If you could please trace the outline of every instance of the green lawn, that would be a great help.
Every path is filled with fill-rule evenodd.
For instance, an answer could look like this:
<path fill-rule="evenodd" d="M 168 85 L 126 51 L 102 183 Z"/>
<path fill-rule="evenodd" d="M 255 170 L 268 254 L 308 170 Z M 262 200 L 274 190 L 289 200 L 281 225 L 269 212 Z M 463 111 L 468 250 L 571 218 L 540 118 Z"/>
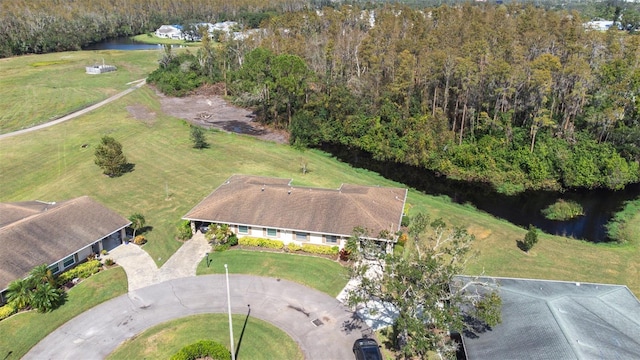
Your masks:
<path fill-rule="evenodd" d="M 105 301 L 123 294 L 127 292 L 127 284 L 126 275 L 123 269 L 118 266 L 109 270 L 101 272 L 83 281 L 68 292 L 67 302 L 59 308 L 49 313 L 38 313 L 34 311 L 17 314 L 0 322 L 0 358 L 5 359 L 19 359 L 43 338 L 51 332 L 72 318 Z"/>
<path fill-rule="evenodd" d="M 161 324 L 147 330 L 123 344 L 107 358 L 110 359 L 168 359 L 183 347 L 201 340 L 212 340 L 224 345 L 228 350 L 230 344 L 227 314 L 203 314 L 178 319 Z M 237 348 L 245 321 L 247 319 L 246 327 L 238 351 L 238 359 L 266 360 L 277 359 L 304 359 L 303 355 L 296 343 L 285 333 L 269 323 L 252 317 L 248 318 L 244 315 L 233 315 L 234 340 Z"/>
<path fill-rule="evenodd" d="M 192 47 L 196 47 L 202 44 L 199 42 L 190 42 L 183 40 L 163 38 L 157 36 L 153 33 L 149 33 L 147 34 L 142 34 L 131 37 L 134 40 L 140 42 L 151 44 L 166 44 L 187 46 Z"/>
<path fill-rule="evenodd" d="M 125 216 L 137 212 L 142 213 L 153 230 L 146 234 L 149 242 L 145 247 L 159 266 L 182 244 L 174 240 L 174 227 L 181 217 L 232 174 L 247 174 L 293 178 L 296 185 L 336 188 L 342 183 L 390 186 L 403 186 L 368 171 L 352 168 L 324 153 L 314 150 L 300 151 L 285 145 L 259 141 L 249 137 L 218 132 L 205 133 L 211 148 L 200 150 L 192 149 L 187 125 L 183 121 L 163 115 L 155 94 L 150 88 L 143 88 L 111 104 L 80 118 L 36 132 L 0 141 L 0 201 L 46 200 L 58 201 L 87 194 Z M 468 266 L 467 274 L 476 274 L 623 284 L 628 285 L 636 294 L 640 294 L 640 241 L 624 245 L 594 244 L 560 237 L 544 235 L 528 255 L 517 249 L 516 240 L 524 238 L 525 230 L 469 207 L 453 204 L 445 198 L 430 196 L 411 190 L 409 194 L 410 215 L 422 210 L 434 217 L 441 217 L 450 224 L 466 226 L 477 238 L 475 247 L 479 254 Z M 107 133 L 123 144 L 124 151 L 135 170 L 119 178 L 106 178 L 93 162 L 93 152 L 101 136 Z M 132 117 L 125 108 L 131 105 L 143 107 L 156 114 L 154 119 L 141 121 Z M 301 157 L 307 160 L 309 172 L 303 176 L 299 167 Z M 41 57 L 25 57 L 34 62 L 47 61 L 49 54 Z M 10 102 L 0 97 L 0 109 L 8 108 Z M 29 67 L 23 59 L 23 67 Z"/>
<path fill-rule="evenodd" d="M 198 265 L 197 274 L 225 274 L 224 264 L 228 265 L 229 273 L 246 274 L 286 279 L 314 288 L 335 297 L 345 286 L 349 278 L 348 270 L 337 262 L 324 258 L 295 254 L 238 250 L 228 250 L 230 251 L 210 253 L 210 267 L 206 266 L 206 258 Z"/>
<path fill-rule="evenodd" d="M 103 100 L 129 87 L 128 82 L 144 78 L 157 67 L 157 61 L 161 55 L 161 51 L 148 50 L 146 51 L 90 51 L 54 53 L 42 55 L 31 55 L 0 59 L 0 134 L 36 125 L 54 119 Z M 118 71 L 97 75 L 89 75 L 85 73 L 85 66 L 104 63 L 117 66 Z"/>

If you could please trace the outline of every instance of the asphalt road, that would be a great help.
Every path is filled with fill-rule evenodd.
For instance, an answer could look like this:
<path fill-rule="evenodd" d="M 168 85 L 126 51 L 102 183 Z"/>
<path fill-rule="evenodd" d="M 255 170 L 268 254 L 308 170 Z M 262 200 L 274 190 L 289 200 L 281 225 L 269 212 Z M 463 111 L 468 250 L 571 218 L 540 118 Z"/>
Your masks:
<path fill-rule="evenodd" d="M 71 320 L 50 334 L 33 348 L 23 359 L 103 359 L 126 340 L 157 324 L 194 314 L 227 312 L 226 284 L 224 275 L 209 275 L 172 280 L 133 291 L 97 306 Z M 353 359 L 352 345 L 355 340 L 368 332 L 365 325 L 354 317 L 353 313 L 334 298 L 316 290 L 284 280 L 243 275 L 229 275 L 232 313 L 247 314 L 247 305 L 251 305 L 251 316 L 267 321 L 284 331 L 298 343 L 307 359 Z M 318 326 L 311 322 L 317 319 L 323 323 Z"/>

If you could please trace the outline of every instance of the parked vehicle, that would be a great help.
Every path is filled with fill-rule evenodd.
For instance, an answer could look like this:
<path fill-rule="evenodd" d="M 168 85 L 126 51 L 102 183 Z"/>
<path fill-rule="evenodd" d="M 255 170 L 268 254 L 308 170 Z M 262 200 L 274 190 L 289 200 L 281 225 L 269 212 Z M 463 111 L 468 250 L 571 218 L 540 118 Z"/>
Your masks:
<path fill-rule="evenodd" d="M 380 351 L 380 347 L 377 342 L 373 339 L 369 338 L 363 338 L 356 340 L 353 346 L 353 350 L 356 360 L 381 360 L 383 359 L 382 355 Z"/>

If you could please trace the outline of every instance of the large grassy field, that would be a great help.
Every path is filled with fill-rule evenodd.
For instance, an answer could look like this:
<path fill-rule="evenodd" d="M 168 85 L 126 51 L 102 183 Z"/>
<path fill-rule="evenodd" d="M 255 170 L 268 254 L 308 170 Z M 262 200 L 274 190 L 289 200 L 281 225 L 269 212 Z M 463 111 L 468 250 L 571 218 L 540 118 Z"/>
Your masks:
<path fill-rule="evenodd" d="M 67 114 L 73 111 L 101 101 L 129 87 L 126 83 L 143 78 L 157 67 L 157 61 L 161 55 L 160 51 L 149 50 L 132 52 L 116 51 L 88 51 L 55 53 L 43 55 L 32 55 L 0 59 L 0 134 L 36 125 Z M 104 63 L 117 66 L 118 71 L 99 75 L 89 75 L 85 73 L 85 66 Z"/>
<path fill-rule="evenodd" d="M 73 288 L 69 290 L 67 302 L 56 310 L 48 313 L 38 313 L 34 311 L 17 314 L 0 322 L 0 358 L 5 359 L 19 359 L 35 345 L 48 334 L 72 318 L 105 301 L 127 292 L 127 279 L 123 268 L 117 267 L 99 273 L 85 280 Z"/>
<path fill-rule="evenodd" d="M 152 89 L 144 88 L 90 114 L 50 128 L 12 138 L 0 140 L 0 201 L 41 200 L 62 200 L 81 195 L 89 195 L 125 216 L 138 212 L 144 214 L 153 230 L 148 235 L 150 243 L 144 247 L 160 266 L 182 244 L 174 240 L 174 228 L 180 217 L 233 173 L 293 178 L 295 184 L 336 188 L 342 183 L 394 186 L 402 186 L 365 170 L 352 168 L 319 151 L 299 151 L 284 145 L 259 141 L 245 136 L 216 132 L 205 134 L 212 147 L 202 150 L 192 149 L 187 125 L 183 121 L 163 115 L 157 98 Z M 540 241 L 528 255 L 517 249 L 516 240 L 524 238 L 524 230 L 471 208 L 451 203 L 448 199 L 430 196 L 411 190 L 408 197 L 412 214 L 423 210 L 452 224 L 466 226 L 477 238 L 475 246 L 480 254 L 468 265 L 467 272 L 472 274 L 625 284 L 640 295 L 640 267 L 638 261 L 640 245 L 636 242 L 622 246 L 590 243 L 554 236 L 541 236 Z M 111 135 L 121 142 L 129 161 L 135 165 L 134 171 L 119 178 L 106 178 L 93 162 L 93 152 L 102 135 Z M 157 114 L 153 120 L 138 120 L 129 115 L 126 108 L 130 105 L 142 106 Z M 309 173 L 302 175 L 299 166 L 301 157 L 307 159 Z M 0 108 L 7 106 L 4 99 L 0 99 Z"/>
<path fill-rule="evenodd" d="M 160 360 L 169 359 L 183 347 L 201 340 L 214 340 L 229 349 L 230 341 L 228 323 L 228 318 L 226 314 L 201 314 L 187 317 L 167 322 L 153 327 L 124 343 L 106 359 L 156 359 Z M 238 347 L 237 354 L 240 359 L 263 359 L 267 360 L 276 359 L 303 359 L 304 357 L 298 346 L 287 334 L 276 327 L 264 321 L 245 315 L 232 315 L 235 347 Z M 242 333 L 245 320 L 244 335 Z M 238 345 L 240 338 L 242 342 Z"/>

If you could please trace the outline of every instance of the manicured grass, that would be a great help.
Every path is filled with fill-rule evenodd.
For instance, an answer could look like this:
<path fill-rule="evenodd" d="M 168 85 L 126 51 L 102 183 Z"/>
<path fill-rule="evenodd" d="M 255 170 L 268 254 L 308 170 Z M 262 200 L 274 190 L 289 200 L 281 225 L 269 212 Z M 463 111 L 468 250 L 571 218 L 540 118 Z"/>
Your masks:
<path fill-rule="evenodd" d="M 368 171 L 352 168 L 324 153 L 315 150 L 299 151 L 285 145 L 259 141 L 249 137 L 218 132 L 206 132 L 209 149 L 197 150 L 191 148 L 188 126 L 182 121 L 163 115 L 154 91 L 144 88 L 87 115 L 50 128 L 0 141 L 0 201 L 48 200 L 57 201 L 88 194 L 126 217 L 135 212 L 143 213 L 153 230 L 145 234 L 150 242 L 144 247 L 160 266 L 182 244 L 174 240 L 174 227 L 181 217 L 232 174 L 246 174 L 293 178 L 296 185 L 336 188 L 342 183 L 390 186 L 403 186 Z M 480 253 L 468 266 L 466 272 L 472 274 L 624 284 L 628 285 L 636 294 L 640 294 L 640 267 L 637 261 L 640 254 L 640 246 L 636 242 L 623 245 L 594 244 L 555 236 L 541 235 L 539 243 L 527 254 L 517 248 L 516 241 L 524 238 L 525 230 L 469 207 L 453 204 L 444 197 L 430 197 L 411 189 L 407 201 L 411 205 L 410 216 L 420 211 L 429 213 L 432 218 L 441 217 L 448 223 L 468 228 L 477 238 L 475 247 Z M 135 164 L 135 170 L 119 178 L 105 178 L 93 161 L 93 150 L 103 134 L 108 134 L 120 141 L 130 162 Z M 144 107 L 157 116 L 150 120 L 136 120 L 125 109 L 130 105 Z M 301 157 L 307 160 L 309 173 L 302 175 L 299 167 Z M 31 61 L 38 62 L 52 60 L 44 55 Z M 0 98 L 1 107 L 6 101 Z"/>
<path fill-rule="evenodd" d="M 168 359 L 185 346 L 201 340 L 214 340 L 229 349 L 230 341 L 229 337 L 228 318 L 226 314 L 201 314 L 187 317 L 167 322 L 156 326 L 145 331 L 141 334 L 124 343 L 107 358 L 110 359 Z M 303 355 L 296 343 L 284 332 L 272 325 L 259 319 L 242 315 L 232 315 L 234 339 L 237 348 L 245 321 L 247 319 L 246 327 L 238 351 L 238 359 L 263 359 L 267 360 L 276 359 L 304 359 Z"/>
<path fill-rule="evenodd" d="M 129 87 L 128 82 L 144 78 L 157 67 L 157 61 L 161 55 L 160 51 L 146 50 L 148 51 L 95 51 L 65 52 L 42 55 L 31 55 L 0 59 L 0 134 L 29 127 L 57 118 L 105 99 Z M 117 66 L 118 71 L 97 75 L 85 74 L 85 66 L 104 63 Z"/>
<path fill-rule="evenodd" d="M 210 266 L 206 266 L 206 258 L 198 265 L 197 274 L 225 274 L 224 264 L 228 265 L 229 273 L 246 274 L 285 279 L 311 287 L 335 297 L 345 286 L 349 278 L 348 270 L 337 262 L 327 259 L 318 257 L 295 254 L 239 250 L 234 249 L 223 252 L 217 252 L 209 254 Z"/>
<path fill-rule="evenodd" d="M 134 40 L 140 42 L 152 44 L 169 44 L 173 45 L 194 46 L 199 46 L 202 44 L 199 42 L 190 42 L 183 40 L 163 38 L 157 36 L 153 33 L 149 33 L 147 34 L 142 34 L 131 37 Z"/>
<path fill-rule="evenodd" d="M 68 292 L 67 302 L 56 310 L 48 313 L 38 313 L 34 311 L 17 314 L 0 322 L 0 356 L 4 359 L 19 359 L 48 334 L 72 318 L 105 301 L 128 292 L 126 275 L 123 269 L 118 266 L 109 270 L 101 272 L 83 281 Z"/>

